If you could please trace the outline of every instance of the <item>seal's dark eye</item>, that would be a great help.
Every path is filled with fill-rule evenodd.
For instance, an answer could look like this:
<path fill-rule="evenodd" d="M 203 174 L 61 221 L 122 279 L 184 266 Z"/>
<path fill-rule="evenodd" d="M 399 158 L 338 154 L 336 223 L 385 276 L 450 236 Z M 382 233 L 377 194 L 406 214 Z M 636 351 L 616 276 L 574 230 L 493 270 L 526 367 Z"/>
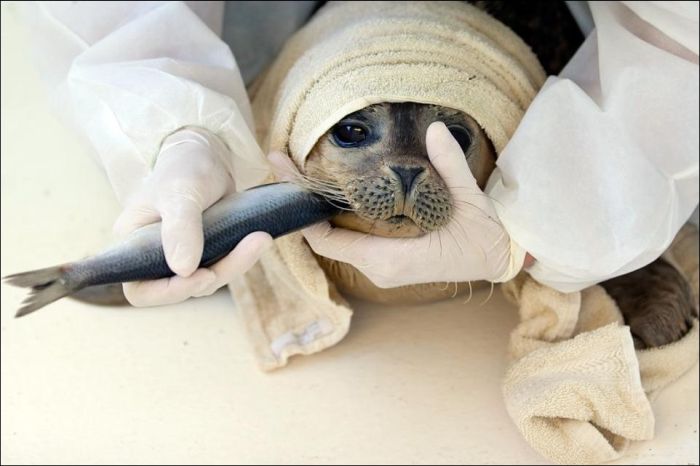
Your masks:
<path fill-rule="evenodd" d="M 452 135 L 458 142 L 463 152 L 466 152 L 471 144 L 472 140 L 470 132 L 465 128 L 459 125 L 449 125 L 448 128 Z"/>
<path fill-rule="evenodd" d="M 368 132 L 365 127 L 355 123 L 343 123 L 341 122 L 334 127 L 332 133 L 333 139 L 338 146 L 343 147 L 353 147 L 357 146 L 365 140 Z"/>

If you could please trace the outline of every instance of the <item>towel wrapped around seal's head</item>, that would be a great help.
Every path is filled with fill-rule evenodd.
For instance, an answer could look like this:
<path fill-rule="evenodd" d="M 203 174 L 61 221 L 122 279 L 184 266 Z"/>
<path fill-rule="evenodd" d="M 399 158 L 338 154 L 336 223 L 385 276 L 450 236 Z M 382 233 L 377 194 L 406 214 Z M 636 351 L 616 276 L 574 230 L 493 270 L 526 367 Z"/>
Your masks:
<path fill-rule="evenodd" d="M 471 116 L 483 129 L 498 153 L 505 146 L 545 77 L 539 62 L 525 43 L 507 27 L 475 7 L 464 2 L 329 2 L 299 31 L 287 42 L 276 60 L 251 89 L 258 138 L 265 152 L 276 150 L 289 154 L 303 173 L 305 160 L 320 137 L 346 115 L 373 104 L 384 102 L 412 102 L 438 105 L 458 110 Z M 351 310 L 329 281 L 300 233 L 295 233 L 279 239 L 248 274 L 230 285 L 244 316 L 261 364 L 266 370 L 282 366 L 291 354 L 306 354 L 321 350 L 339 341 L 348 330 Z"/>
<path fill-rule="evenodd" d="M 375 103 L 386 102 L 413 102 L 439 105 L 459 110 L 473 117 L 486 132 L 498 153 L 504 147 L 545 78 L 542 68 L 528 46 L 507 27 L 473 6 L 459 2 L 331 2 L 288 42 L 255 91 L 253 105 L 257 128 L 265 149 L 287 151 L 301 169 L 306 157 L 320 136 L 346 115 Z"/>

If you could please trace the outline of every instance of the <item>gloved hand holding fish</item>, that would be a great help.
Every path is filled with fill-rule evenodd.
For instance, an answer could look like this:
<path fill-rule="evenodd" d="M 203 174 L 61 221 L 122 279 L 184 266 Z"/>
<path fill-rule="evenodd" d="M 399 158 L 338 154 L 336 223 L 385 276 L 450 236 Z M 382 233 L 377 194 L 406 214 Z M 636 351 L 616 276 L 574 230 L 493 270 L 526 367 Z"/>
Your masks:
<path fill-rule="evenodd" d="M 192 297 L 209 295 L 230 281 L 233 275 L 243 273 L 256 262 L 260 254 L 273 240 L 265 232 L 255 232 L 241 240 L 241 245 L 210 268 L 198 269 L 204 248 L 203 240 L 202 211 L 221 198 L 235 191 L 235 183 L 224 162 L 229 150 L 217 136 L 201 128 L 185 128 L 168 137 L 164 141 L 151 174 L 145 178 L 140 189 L 129 198 L 124 210 L 115 223 L 115 231 L 124 236 L 138 228 L 162 219 L 161 233 L 164 255 L 169 268 L 177 275 L 170 278 L 153 281 L 131 282 L 124 283 L 124 295 L 133 306 L 148 306 L 177 303 Z"/>
<path fill-rule="evenodd" d="M 224 168 L 205 155 L 188 152 L 168 153 L 174 149 L 201 145 L 200 150 L 206 153 L 226 150 L 217 138 L 197 129 L 186 129 L 166 139 L 152 174 L 153 181 L 134 197 L 116 223 L 115 229 L 124 233 L 137 227 L 121 244 L 90 258 L 58 266 L 7 276 L 7 282 L 14 285 L 33 289 L 16 316 L 26 315 L 54 301 L 88 287 L 124 282 L 125 295 L 133 305 L 150 305 L 174 303 L 191 297 L 209 294 L 229 282 L 231 276 L 244 273 L 255 263 L 271 237 L 277 237 L 326 220 L 350 208 L 346 199 L 320 192 L 300 174 L 285 155 L 273 152 L 270 159 L 277 173 L 289 182 L 265 185 L 226 197 L 201 213 L 202 208 L 233 187 L 233 181 Z M 428 235 L 410 239 L 412 249 L 427 250 L 427 255 L 418 257 L 401 253 L 408 244 L 382 237 L 383 256 L 373 249 L 363 250 L 360 240 L 367 235 L 343 229 L 335 230 L 334 235 L 348 235 L 339 240 L 347 246 L 347 250 L 334 252 L 324 250 L 324 234 L 318 234 L 319 229 L 330 229 L 328 223 L 307 231 L 311 244 L 319 253 L 338 258 L 336 254 L 354 254 L 353 260 L 413 258 L 424 261 L 426 257 L 438 261 L 434 266 L 421 268 L 406 263 L 406 272 L 430 270 L 429 277 L 410 273 L 403 277 L 375 275 L 381 268 L 368 266 L 367 273 L 378 285 L 392 286 L 441 280 L 476 280 L 486 278 L 501 282 L 513 277 L 521 268 L 525 253 L 512 243 L 496 216 L 490 201 L 479 189 L 458 143 L 443 124 L 433 124 L 426 135 L 428 156 L 447 185 L 453 202 L 460 203 L 451 221 L 444 229 L 444 239 Z M 190 179 L 206 180 L 199 191 L 192 180 L 188 185 L 168 171 L 169 164 L 178 163 L 178 174 L 190 159 Z M 191 167 L 192 160 L 205 162 Z M 463 238 L 461 246 L 454 234 Z"/>

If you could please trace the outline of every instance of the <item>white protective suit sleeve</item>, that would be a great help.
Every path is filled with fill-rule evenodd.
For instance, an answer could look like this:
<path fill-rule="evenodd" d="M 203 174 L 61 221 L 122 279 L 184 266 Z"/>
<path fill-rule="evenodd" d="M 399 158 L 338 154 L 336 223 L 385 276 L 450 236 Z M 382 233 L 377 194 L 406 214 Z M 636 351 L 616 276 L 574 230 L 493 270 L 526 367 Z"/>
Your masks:
<path fill-rule="evenodd" d="M 203 128 L 219 136 L 231 151 L 225 163 L 234 178 L 237 190 L 243 190 L 264 180 L 269 175 L 269 166 L 254 137 L 253 121 L 248 98 L 237 64 L 229 48 L 219 37 L 223 15 L 223 2 L 192 2 L 191 8 L 184 2 L 37 2 L 25 6 L 25 20 L 35 45 L 42 53 L 37 64 L 62 113 L 70 113 L 73 124 L 77 124 L 96 150 L 120 202 L 125 204 L 151 170 L 162 142 L 168 135 L 186 126 Z"/>
<path fill-rule="evenodd" d="M 497 213 L 513 240 L 535 257 L 536 262 L 528 271 L 538 281 L 564 292 L 574 291 L 642 267 L 661 255 L 698 204 L 698 2 L 589 2 L 596 28 L 559 76 L 549 78 L 531 105 L 513 137 L 500 156 L 486 191 L 495 201 Z"/>

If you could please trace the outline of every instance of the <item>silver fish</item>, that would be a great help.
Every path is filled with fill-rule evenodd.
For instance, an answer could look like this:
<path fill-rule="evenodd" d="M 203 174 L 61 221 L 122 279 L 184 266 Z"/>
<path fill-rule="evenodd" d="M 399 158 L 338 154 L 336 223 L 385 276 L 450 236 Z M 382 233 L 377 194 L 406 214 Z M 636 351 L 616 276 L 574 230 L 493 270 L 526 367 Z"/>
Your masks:
<path fill-rule="evenodd" d="M 276 183 L 256 187 L 220 200 L 203 213 L 204 248 L 200 267 L 206 267 L 225 257 L 247 234 L 257 231 L 265 231 L 275 238 L 335 216 L 343 207 L 337 203 L 292 183 Z M 11 285 L 32 289 L 16 314 L 16 318 L 26 315 L 63 297 L 71 295 L 89 287 L 134 281 L 158 279 L 175 275 L 167 265 L 161 241 L 161 223 L 155 223 L 143 227 L 133 232 L 120 243 L 92 257 L 52 267 L 10 275 L 3 278 Z"/>

